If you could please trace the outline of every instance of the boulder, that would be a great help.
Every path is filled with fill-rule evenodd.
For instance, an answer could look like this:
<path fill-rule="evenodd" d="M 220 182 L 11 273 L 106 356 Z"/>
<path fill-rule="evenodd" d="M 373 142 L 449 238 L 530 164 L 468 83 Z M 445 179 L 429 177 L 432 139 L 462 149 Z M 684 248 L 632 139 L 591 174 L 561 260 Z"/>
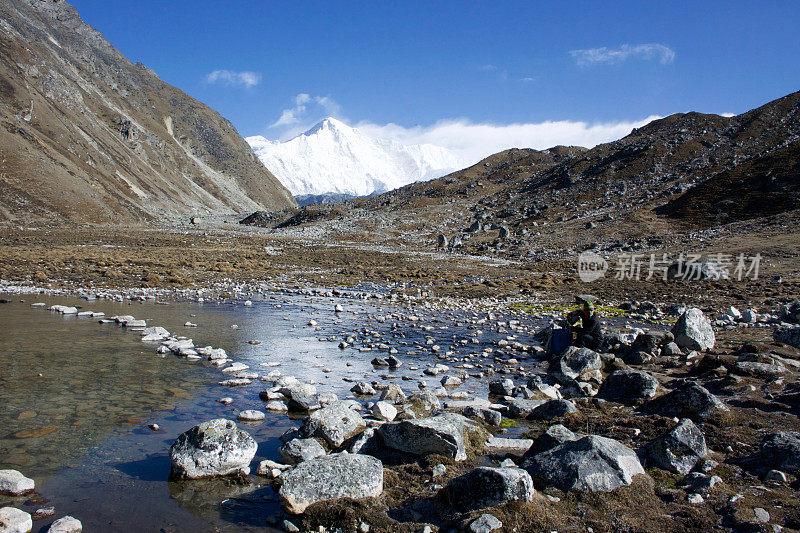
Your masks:
<path fill-rule="evenodd" d="M 398 385 L 394 384 L 390 384 L 388 388 L 384 390 L 379 399 L 395 405 L 404 403 L 406 400 L 406 396 L 402 390 Z"/>
<path fill-rule="evenodd" d="M 33 525 L 32 518 L 30 514 L 21 510 L 11 507 L 0 508 L 0 532 L 7 533 L 29 533 L 32 529 Z"/>
<path fill-rule="evenodd" d="M 534 376 L 527 382 L 527 388 L 530 392 L 526 397 L 526 399 L 541 399 L 545 400 L 550 399 L 561 399 L 562 397 L 559 389 L 555 385 L 544 382 L 540 376 Z"/>
<path fill-rule="evenodd" d="M 454 509 L 465 512 L 496 506 L 511 501 L 531 502 L 535 493 L 532 479 L 528 473 L 523 469 L 511 467 L 478 467 L 464 475 L 451 480 L 445 488 L 441 490 L 440 496 Z"/>
<path fill-rule="evenodd" d="M 634 476 L 645 472 L 634 451 L 615 440 L 598 436 L 586 436 L 578 440 L 566 442 L 544 452 L 531 456 L 525 463 L 525 467 L 532 476 L 565 491 L 573 490 L 584 491 L 611 491 L 622 486 L 629 485 L 632 481 Z"/>
<path fill-rule="evenodd" d="M 589 376 L 595 377 L 594 371 L 598 371 L 602 369 L 602 360 L 599 353 L 587 348 L 570 346 L 551 364 L 550 371 L 557 377 L 561 376 L 579 381 L 587 381 Z"/>
<path fill-rule="evenodd" d="M 502 414 L 498 411 L 484 407 L 470 406 L 463 407 L 462 414 L 468 417 L 482 422 L 491 426 L 500 426 L 502 419 Z"/>
<path fill-rule="evenodd" d="M 367 396 L 371 396 L 377 394 L 374 388 L 369 382 L 358 382 L 350 389 L 354 394 L 358 395 Z"/>
<path fill-rule="evenodd" d="M 451 413 L 443 413 L 432 417 L 408 420 L 385 424 L 378 430 L 385 446 L 395 450 L 416 455 L 440 454 L 458 461 L 466 460 L 465 433 L 472 431 L 479 431 L 475 425 L 462 415 Z"/>
<path fill-rule="evenodd" d="M 537 420 L 550 420 L 563 417 L 570 413 L 576 412 L 577 408 L 573 402 L 569 400 L 559 399 L 561 400 L 550 400 L 533 409 L 527 418 Z"/>
<path fill-rule="evenodd" d="M 356 499 L 381 496 L 383 489 L 383 466 L 380 460 L 370 456 L 358 454 L 339 453 L 306 461 L 281 476 L 282 484 L 279 491 L 282 508 L 293 515 L 303 513 L 307 507 L 313 503 L 347 497 Z"/>
<path fill-rule="evenodd" d="M 391 422 L 397 417 L 398 411 L 396 407 L 390 403 L 383 401 L 376 402 L 371 411 L 373 416 L 379 420 L 383 420 Z"/>
<path fill-rule="evenodd" d="M 382 443 L 381 439 L 375 428 L 367 428 L 367 429 L 349 441 L 347 445 L 347 450 L 351 453 L 374 454 L 380 450 Z"/>
<path fill-rule="evenodd" d="M 302 412 L 312 411 L 320 408 L 321 404 L 315 387 L 309 384 L 297 383 L 292 383 L 283 387 L 278 391 L 288 398 L 287 404 L 290 410 L 295 411 L 304 411 Z"/>
<path fill-rule="evenodd" d="M 576 434 L 561 424 L 550 425 L 547 430 L 534 440 L 528 451 L 524 454 L 523 462 L 533 456 L 551 449 L 564 443 L 578 440 L 586 435 Z"/>
<path fill-rule="evenodd" d="M 703 387 L 695 383 L 685 383 L 674 390 L 660 397 L 650 401 L 646 406 L 647 410 L 670 417 L 689 418 L 695 421 L 704 421 L 729 411 L 728 407 L 718 398 Z"/>
<path fill-rule="evenodd" d="M 767 380 L 777 379 L 787 371 L 785 367 L 773 364 L 751 361 L 738 361 L 735 365 L 736 372 L 746 375 L 750 375 Z"/>
<path fill-rule="evenodd" d="M 511 418 L 527 418 L 533 411 L 535 409 L 546 402 L 546 400 L 540 399 L 531 399 L 529 400 L 516 398 L 508 404 L 508 413 Z"/>
<path fill-rule="evenodd" d="M 35 485 L 34 480 L 26 477 L 17 470 L 6 469 L 4 470 L 0 470 L 0 493 L 3 493 L 15 495 L 20 495 L 33 490 Z"/>
<path fill-rule="evenodd" d="M 676 427 L 650 442 L 646 449 L 647 458 L 654 464 L 659 467 L 672 472 L 685 475 L 691 471 L 700 459 L 706 456 L 708 451 L 703 433 L 690 419 L 682 419 Z"/>
<path fill-rule="evenodd" d="M 250 470 L 249 466 L 257 450 L 257 442 L 246 432 L 238 429 L 233 421 L 223 419 L 214 419 L 200 424 L 181 434 L 170 448 L 171 470 L 171 478 L 196 478 L 235 475 L 248 475 Z"/>
<path fill-rule="evenodd" d="M 58 519 L 53 522 L 48 530 L 48 533 L 82 533 L 82 525 L 80 521 L 70 516 L 65 516 Z"/>
<path fill-rule="evenodd" d="M 432 391 L 421 391 L 410 394 L 409 401 L 418 408 L 427 412 L 440 409 L 441 407 L 441 403 L 438 397 Z"/>
<path fill-rule="evenodd" d="M 715 343 L 715 335 L 710 322 L 698 308 L 688 308 L 680 317 L 672 329 L 672 333 L 675 338 L 674 342 L 680 347 L 689 350 L 705 351 L 714 347 Z"/>
<path fill-rule="evenodd" d="M 633 403 L 646 398 L 652 398 L 656 393 L 659 385 L 657 380 L 647 372 L 639 370 L 634 370 L 625 369 L 621 370 L 616 370 L 605 379 L 600 388 L 598 394 L 603 398 L 624 403 Z"/>
<path fill-rule="evenodd" d="M 761 456 L 766 464 L 775 469 L 790 472 L 796 474 L 800 474 L 800 432 L 779 432 L 767 435 L 763 439 L 761 447 Z"/>
<path fill-rule="evenodd" d="M 322 445 L 314 438 L 306 438 L 304 439 L 293 439 L 282 445 L 278 450 L 280 455 L 287 464 L 296 464 L 326 455 L 326 451 Z"/>
<path fill-rule="evenodd" d="M 507 378 L 505 379 L 499 379 L 493 380 L 489 382 L 489 389 L 490 393 L 503 396 L 512 396 L 514 389 L 514 384 L 513 380 Z"/>
<path fill-rule="evenodd" d="M 331 446 L 336 449 L 340 448 L 346 440 L 360 433 L 366 428 L 366 424 L 360 414 L 352 409 L 344 402 L 335 402 L 312 413 L 302 426 L 301 433 L 307 437 L 318 437 L 323 439 Z"/>
<path fill-rule="evenodd" d="M 776 327 L 773 332 L 773 339 L 778 342 L 790 345 L 797 348 L 800 348 L 800 326 L 782 326 L 780 327 Z"/>

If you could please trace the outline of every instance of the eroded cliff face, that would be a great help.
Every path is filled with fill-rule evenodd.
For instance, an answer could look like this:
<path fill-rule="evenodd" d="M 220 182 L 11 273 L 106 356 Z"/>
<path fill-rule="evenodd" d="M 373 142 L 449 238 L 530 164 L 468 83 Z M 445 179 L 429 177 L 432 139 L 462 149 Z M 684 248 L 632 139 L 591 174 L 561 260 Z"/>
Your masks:
<path fill-rule="evenodd" d="M 24 223 L 57 220 L 103 223 L 154 222 L 172 217 L 196 214 L 248 213 L 258 210 L 276 211 L 296 206 L 293 197 L 255 156 L 249 146 L 230 123 L 213 110 L 166 83 L 144 65 L 131 63 L 94 29 L 83 22 L 72 5 L 60 0 L 4 0 L 0 5 L 0 219 Z"/>

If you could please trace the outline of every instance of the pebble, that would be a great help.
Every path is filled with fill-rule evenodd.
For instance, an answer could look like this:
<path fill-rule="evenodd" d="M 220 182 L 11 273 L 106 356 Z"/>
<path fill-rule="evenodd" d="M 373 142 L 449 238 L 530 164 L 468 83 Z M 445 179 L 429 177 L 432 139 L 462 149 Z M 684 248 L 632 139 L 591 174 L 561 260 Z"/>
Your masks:
<path fill-rule="evenodd" d="M 257 410 L 246 410 L 238 413 L 237 419 L 241 421 L 261 421 L 265 419 L 265 413 Z"/>
<path fill-rule="evenodd" d="M 49 529 L 49 533 L 82 533 L 82 525 L 80 521 L 70 516 L 65 516 L 53 522 Z"/>

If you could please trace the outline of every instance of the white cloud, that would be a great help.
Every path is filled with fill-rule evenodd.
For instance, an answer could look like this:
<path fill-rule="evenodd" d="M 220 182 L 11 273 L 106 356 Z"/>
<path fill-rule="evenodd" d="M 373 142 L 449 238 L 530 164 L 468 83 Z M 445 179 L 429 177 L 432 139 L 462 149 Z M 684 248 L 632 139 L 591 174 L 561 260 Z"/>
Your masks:
<path fill-rule="evenodd" d="M 641 120 L 598 123 L 591 123 L 576 121 L 548 121 L 536 123 L 495 124 L 487 123 L 474 123 L 466 119 L 441 120 L 429 127 L 417 126 L 408 128 L 392 123 L 381 125 L 363 121 L 354 126 L 371 137 L 392 139 L 405 144 L 431 144 L 441 146 L 454 152 L 464 166 L 470 165 L 492 154 L 511 148 L 525 148 L 544 149 L 559 145 L 575 145 L 589 147 L 621 138 L 630 133 L 633 128 L 637 128 L 661 117 L 651 116 Z"/>
<path fill-rule="evenodd" d="M 306 93 L 299 93 L 293 98 L 294 106 L 282 110 L 280 117 L 266 128 L 270 130 L 279 129 L 279 140 L 287 140 L 309 129 L 315 124 L 327 117 L 341 118 L 341 108 L 330 96 L 312 96 Z"/>
<path fill-rule="evenodd" d="M 730 118 L 736 116 L 736 114 L 731 112 L 724 112 L 719 115 L 723 117 Z"/>
<path fill-rule="evenodd" d="M 578 65 L 585 66 L 595 64 L 610 64 L 623 62 L 630 58 L 634 58 L 644 60 L 650 60 L 657 59 L 663 64 L 667 64 L 672 63 L 675 57 L 675 52 L 666 45 L 657 43 L 635 45 L 625 44 L 616 49 L 604 47 L 589 49 L 571 50 L 570 54 Z"/>
<path fill-rule="evenodd" d="M 250 88 L 259 84 L 261 79 L 261 74 L 250 71 L 240 71 L 240 72 L 228 70 L 214 70 L 206 76 L 205 80 L 209 83 L 222 83 L 226 85 L 238 85 Z"/>

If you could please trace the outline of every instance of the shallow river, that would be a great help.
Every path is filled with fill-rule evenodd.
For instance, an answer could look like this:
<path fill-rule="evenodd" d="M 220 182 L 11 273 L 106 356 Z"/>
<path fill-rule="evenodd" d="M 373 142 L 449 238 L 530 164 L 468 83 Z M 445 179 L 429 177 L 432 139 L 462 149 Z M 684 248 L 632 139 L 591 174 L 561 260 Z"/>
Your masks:
<path fill-rule="evenodd" d="M 423 380 L 436 388 L 440 379 L 421 375 L 425 364 L 436 361 L 427 338 L 443 349 L 468 356 L 515 332 L 467 329 L 464 313 L 446 312 L 422 316 L 418 323 L 387 316 L 391 312 L 414 314 L 406 310 L 372 307 L 358 300 L 276 294 L 245 308 L 240 302 L 210 303 L 121 303 L 61 297 L 5 296 L 13 301 L 0 307 L 0 468 L 14 468 L 35 479 L 37 492 L 44 500 L 0 497 L 0 506 L 13 505 L 30 512 L 50 504 L 56 508 L 55 518 L 68 514 L 81 520 L 86 531 L 176 531 L 264 529 L 266 516 L 279 513 L 278 498 L 270 486 L 254 475 L 250 486 L 234 485 L 225 480 L 167 483 L 170 468 L 168 450 L 177 435 L 200 422 L 219 417 L 234 419 L 241 409 L 264 409 L 257 393 L 267 387 L 261 382 L 232 390 L 217 384 L 229 376 L 204 363 L 156 353 L 157 343 L 143 343 L 139 334 L 113 324 L 99 324 L 98 319 L 66 316 L 29 305 L 34 302 L 74 305 L 111 316 L 129 314 L 194 340 L 195 345 L 220 347 L 261 375 L 273 369 L 316 384 L 320 393 L 332 392 L 348 398 L 352 384 L 344 380 L 395 380 L 409 393 Z M 264 423 L 238 423 L 260 443 L 253 465 L 263 458 L 278 460 L 279 435 L 301 423 L 282 414 L 268 413 Z M 387 341 L 399 350 L 397 356 L 406 364 L 397 371 L 374 369 L 369 361 L 380 353 L 337 348 L 338 342 L 350 334 L 357 336 L 358 344 Z M 458 389 L 486 398 L 486 381 L 470 379 Z M 215 401 L 226 395 L 236 400 L 228 408 Z M 53 518 L 34 522 L 34 532 L 47 525 Z M 457 339 L 479 338 L 481 343 L 458 344 Z M 343 304 L 345 312 L 333 314 L 335 303 Z M 470 362 L 491 361 L 491 353 Z M 157 432 L 146 427 L 154 422 L 161 427 Z M 519 334 L 519 342 L 530 343 L 530 338 Z M 266 361 L 280 364 L 275 367 L 261 367 Z M 183 327 L 186 321 L 198 324 L 197 328 Z M 315 328 L 307 324 L 312 318 L 319 323 Z"/>

